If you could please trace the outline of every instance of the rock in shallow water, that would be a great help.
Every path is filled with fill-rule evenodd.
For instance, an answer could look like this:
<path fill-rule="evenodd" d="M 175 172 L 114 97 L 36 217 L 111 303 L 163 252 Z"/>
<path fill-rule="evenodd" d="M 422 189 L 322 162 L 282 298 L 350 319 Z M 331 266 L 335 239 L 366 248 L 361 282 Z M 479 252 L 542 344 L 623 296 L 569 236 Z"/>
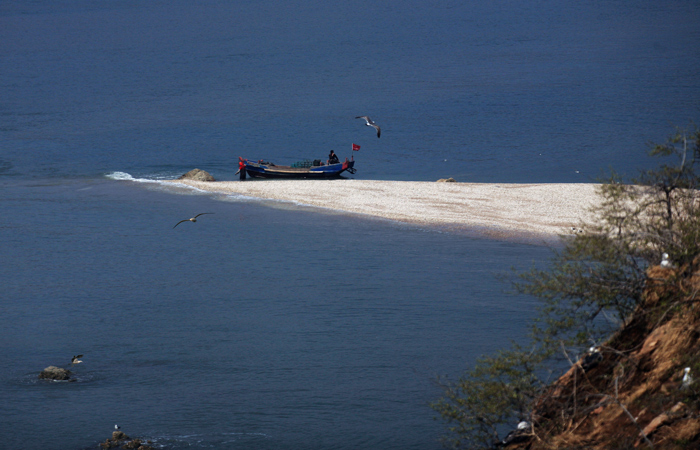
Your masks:
<path fill-rule="evenodd" d="M 42 371 L 39 375 L 39 379 L 44 379 L 59 380 L 63 381 L 70 380 L 71 371 L 61 368 L 54 366 L 49 366 Z"/>
<path fill-rule="evenodd" d="M 100 448 L 105 450 L 119 448 L 131 450 L 154 450 L 149 440 L 147 444 L 144 444 L 142 440 L 137 438 L 132 439 L 124 433 L 120 431 L 114 431 L 112 434 L 112 438 L 107 440 L 99 445 Z"/>
<path fill-rule="evenodd" d="M 179 177 L 178 179 L 189 179 L 197 181 L 215 181 L 214 177 L 207 172 L 196 168 Z"/>

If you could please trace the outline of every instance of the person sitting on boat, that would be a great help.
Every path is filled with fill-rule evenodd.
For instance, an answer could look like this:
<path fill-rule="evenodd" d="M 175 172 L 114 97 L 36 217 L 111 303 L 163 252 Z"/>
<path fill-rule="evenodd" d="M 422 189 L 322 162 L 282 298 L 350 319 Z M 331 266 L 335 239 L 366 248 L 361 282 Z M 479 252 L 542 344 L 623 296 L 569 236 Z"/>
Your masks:
<path fill-rule="evenodd" d="M 339 160 L 337 156 L 332 149 L 329 154 L 328 164 L 335 164 L 339 163 Z"/>

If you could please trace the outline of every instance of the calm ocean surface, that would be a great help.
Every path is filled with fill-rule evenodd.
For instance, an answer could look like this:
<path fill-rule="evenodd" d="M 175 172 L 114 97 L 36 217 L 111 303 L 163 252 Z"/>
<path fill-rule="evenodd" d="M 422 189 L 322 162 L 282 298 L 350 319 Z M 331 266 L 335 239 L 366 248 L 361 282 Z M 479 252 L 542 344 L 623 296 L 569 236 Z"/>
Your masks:
<path fill-rule="evenodd" d="M 543 1 L 345 2 L 99 0 L 1 1 L 0 7 L 0 292 L 0 449 L 89 449 L 110 436 L 115 422 L 129 435 L 149 438 L 169 449 L 438 449 L 443 426 L 428 405 L 440 395 L 435 375 L 457 376 L 478 358 L 523 337 L 537 302 L 511 293 L 497 275 L 546 263 L 550 250 L 541 244 L 494 241 L 386 221 L 234 196 L 209 195 L 157 183 L 197 167 L 222 180 L 234 180 L 238 156 L 287 164 L 303 159 L 324 159 L 332 147 L 341 158 L 350 156 L 351 143 L 360 144 L 354 178 L 429 181 L 448 176 L 464 182 L 590 182 L 610 167 L 629 174 L 649 164 L 643 153 L 649 141 L 661 141 L 676 127 L 700 120 L 700 5 L 694 1 L 570 2 Z M 39 383 L 36 376 L 47 365 L 65 366 L 79 352 L 84 362 L 74 367 L 76 383 Z M 368 114 L 383 128 L 381 140 L 355 116 Z M 215 213 L 172 229 L 176 222 L 201 212 Z"/>

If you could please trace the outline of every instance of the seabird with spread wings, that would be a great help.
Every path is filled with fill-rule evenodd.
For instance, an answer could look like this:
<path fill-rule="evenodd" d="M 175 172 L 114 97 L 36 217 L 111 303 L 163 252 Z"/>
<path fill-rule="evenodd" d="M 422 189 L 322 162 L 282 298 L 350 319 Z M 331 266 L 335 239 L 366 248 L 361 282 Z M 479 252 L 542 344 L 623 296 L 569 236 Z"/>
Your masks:
<path fill-rule="evenodd" d="M 180 223 L 187 222 L 185 221 L 197 222 L 197 217 L 198 217 L 205 214 L 215 214 L 213 213 L 201 213 L 189 219 L 186 219 L 182 220 L 176 224 L 173 228 L 177 227 Z"/>
<path fill-rule="evenodd" d="M 366 122 L 366 126 L 370 126 L 376 129 L 378 139 L 380 136 L 381 130 L 379 126 L 368 116 L 358 116 L 355 118 L 361 118 L 365 120 Z"/>

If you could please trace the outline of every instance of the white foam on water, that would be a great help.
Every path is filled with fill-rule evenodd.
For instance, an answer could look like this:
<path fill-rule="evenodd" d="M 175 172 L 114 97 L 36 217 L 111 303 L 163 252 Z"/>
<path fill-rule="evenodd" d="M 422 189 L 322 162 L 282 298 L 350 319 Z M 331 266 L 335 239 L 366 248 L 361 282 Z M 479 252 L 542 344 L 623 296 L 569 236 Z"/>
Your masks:
<path fill-rule="evenodd" d="M 115 171 L 105 175 L 106 177 L 114 180 L 123 181 L 146 182 L 156 182 L 153 180 L 142 178 L 134 178 L 131 174 L 124 172 L 119 171 Z"/>
<path fill-rule="evenodd" d="M 202 195 L 200 194 L 211 195 L 214 193 L 191 186 L 190 185 L 173 182 L 174 176 L 161 174 L 147 175 L 149 178 L 137 178 L 128 173 L 120 171 L 117 171 L 105 174 L 105 177 L 117 181 L 126 181 L 140 183 L 144 183 L 156 189 L 162 189 L 172 193 L 183 195 Z"/>
<path fill-rule="evenodd" d="M 105 175 L 105 177 L 113 180 L 122 181 L 142 182 L 149 183 L 157 183 L 162 181 L 173 180 L 176 176 L 172 174 L 168 173 L 156 173 L 147 175 L 143 177 L 137 178 L 128 173 L 120 171 L 114 171 Z"/>
<path fill-rule="evenodd" d="M 171 192 L 183 194 L 187 192 L 208 195 L 221 201 L 225 201 L 237 203 L 242 202 L 264 203 L 271 207 L 279 209 L 293 209 L 322 210 L 328 213 L 346 213 L 345 211 L 324 207 L 306 204 L 302 201 L 263 198 L 237 193 L 223 193 L 202 189 L 183 183 L 173 182 L 173 176 L 169 175 L 154 175 L 154 178 L 135 178 L 131 174 L 119 171 L 115 171 L 104 175 L 110 179 L 120 181 L 126 181 L 155 184 Z"/>
<path fill-rule="evenodd" d="M 212 192 L 194 187 L 186 184 L 175 182 L 168 182 L 164 181 L 154 181 L 164 186 L 175 187 L 180 188 L 184 190 L 194 191 L 200 193 L 208 194 L 212 194 Z"/>
<path fill-rule="evenodd" d="M 216 448 L 223 444 L 230 444 L 245 441 L 253 441 L 257 442 L 262 439 L 265 440 L 270 438 L 269 434 L 257 432 L 223 432 L 225 433 L 204 434 L 196 433 L 192 434 L 172 435 L 151 436 L 148 440 L 159 446 L 167 448 L 173 446 L 178 447 L 183 446 L 195 448 Z"/>

